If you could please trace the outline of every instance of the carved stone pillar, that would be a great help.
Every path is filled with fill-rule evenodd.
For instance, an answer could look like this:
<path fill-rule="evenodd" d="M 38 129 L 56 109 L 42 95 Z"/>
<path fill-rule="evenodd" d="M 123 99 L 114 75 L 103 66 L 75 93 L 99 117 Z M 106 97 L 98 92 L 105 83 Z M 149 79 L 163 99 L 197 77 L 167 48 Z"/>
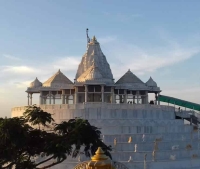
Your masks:
<path fill-rule="evenodd" d="M 148 100 L 148 91 L 144 92 L 146 93 L 146 103 L 147 105 L 149 101 Z"/>
<path fill-rule="evenodd" d="M 127 103 L 127 90 L 124 90 L 124 103 Z"/>
<path fill-rule="evenodd" d="M 32 93 L 30 93 L 30 105 L 32 105 Z"/>
<path fill-rule="evenodd" d="M 102 102 L 104 102 L 104 85 L 101 85 L 101 94 Z"/>
<path fill-rule="evenodd" d="M 62 90 L 62 104 L 65 104 L 65 90 Z"/>
<path fill-rule="evenodd" d="M 53 104 L 55 104 L 55 95 L 53 95 Z"/>
<path fill-rule="evenodd" d="M 27 96 L 28 100 L 28 106 L 29 104 L 29 92 Z"/>
<path fill-rule="evenodd" d="M 46 102 L 47 98 L 46 96 L 44 99 L 44 104 L 48 104 Z"/>
<path fill-rule="evenodd" d="M 85 85 L 85 104 L 87 102 L 88 96 L 88 85 Z"/>
<path fill-rule="evenodd" d="M 41 90 L 40 95 L 40 105 L 44 104 L 43 103 L 43 95 L 41 94 L 43 94 Z"/>
<path fill-rule="evenodd" d="M 137 103 L 138 105 L 139 103 L 139 91 L 136 91 Z"/>
<path fill-rule="evenodd" d="M 49 91 L 49 104 L 51 104 L 51 91 Z"/>
<path fill-rule="evenodd" d="M 155 105 L 157 105 L 157 93 L 155 93 Z"/>
<path fill-rule="evenodd" d="M 114 88 L 115 87 L 111 87 L 111 103 L 115 103 Z"/>
<path fill-rule="evenodd" d="M 75 89 L 74 98 L 74 104 L 77 104 L 77 101 L 78 97 L 77 99 L 78 91 L 78 87 L 76 85 Z"/>
<path fill-rule="evenodd" d="M 160 105 L 160 101 L 158 99 L 160 95 L 160 94 L 159 92 L 157 97 L 158 103 L 158 105 Z"/>

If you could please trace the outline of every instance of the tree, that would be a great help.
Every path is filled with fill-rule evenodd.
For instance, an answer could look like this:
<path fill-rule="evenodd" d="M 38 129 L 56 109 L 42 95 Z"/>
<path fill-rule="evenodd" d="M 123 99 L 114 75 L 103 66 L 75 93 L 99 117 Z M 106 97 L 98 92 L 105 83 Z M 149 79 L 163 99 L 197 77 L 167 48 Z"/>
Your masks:
<path fill-rule="evenodd" d="M 59 124 L 52 123 L 53 121 L 51 114 L 43 111 L 38 107 L 34 106 L 29 107 L 22 117 L 6 118 L 0 118 L 0 168 L 10 168 L 15 167 L 15 169 L 45 169 L 58 164 L 62 162 L 69 156 L 76 157 L 79 153 L 83 153 L 88 157 L 92 155 L 100 145 L 107 154 L 111 157 L 109 151 L 111 151 L 111 147 L 104 144 L 100 137 L 101 132 L 97 127 L 93 126 L 86 120 L 78 118 L 72 119 L 68 121 L 63 122 Z M 38 125 L 48 126 L 47 123 L 52 125 L 53 131 L 47 130 L 42 130 L 33 126 Z M 38 162 L 35 158 L 42 157 L 42 161 Z M 46 164 L 53 159 L 54 159 L 54 162 Z M 37 112 L 43 113 L 45 114 L 41 115 Z M 40 117 L 35 117 L 38 115 Z M 44 167 L 39 167 L 42 165 Z M 84 147 L 82 151 L 82 147 Z M 31 127 L 30 122 L 32 125 Z"/>
<path fill-rule="evenodd" d="M 52 118 L 50 113 L 44 111 L 39 107 L 35 106 L 37 105 L 31 105 L 33 106 L 29 106 L 24 113 L 25 114 L 23 114 L 26 120 L 32 124 L 30 125 L 38 125 L 40 130 L 40 125 L 44 126 L 42 127 L 46 127 L 48 126 L 47 123 L 49 123 L 49 124 L 55 120 Z"/>

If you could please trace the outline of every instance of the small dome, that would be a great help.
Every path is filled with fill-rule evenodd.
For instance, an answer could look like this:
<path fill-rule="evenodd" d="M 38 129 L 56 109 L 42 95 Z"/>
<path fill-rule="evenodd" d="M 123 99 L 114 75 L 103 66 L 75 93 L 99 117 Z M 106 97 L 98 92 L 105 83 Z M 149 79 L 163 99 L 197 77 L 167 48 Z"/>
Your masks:
<path fill-rule="evenodd" d="M 42 85 L 42 84 L 37 78 L 36 76 L 36 79 L 32 82 L 30 84 L 30 88 L 32 88 L 41 87 Z"/>
<path fill-rule="evenodd" d="M 139 84 L 143 84 L 144 86 L 144 83 L 134 74 L 130 71 L 130 69 L 115 83 L 118 84 L 137 84 L 135 83 Z"/>
<path fill-rule="evenodd" d="M 43 87 L 57 87 L 64 86 L 69 84 L 73 84 L 60 70 L 60 68 L 57 73 L 56 73 L 46 81 L 43 83 Z"/>
<path fill-rule="evenodd" d="M 152 87 L 157 87 L 157 83 L 150 77 L 148 81 L 146 83 L 147 86 Z"/>

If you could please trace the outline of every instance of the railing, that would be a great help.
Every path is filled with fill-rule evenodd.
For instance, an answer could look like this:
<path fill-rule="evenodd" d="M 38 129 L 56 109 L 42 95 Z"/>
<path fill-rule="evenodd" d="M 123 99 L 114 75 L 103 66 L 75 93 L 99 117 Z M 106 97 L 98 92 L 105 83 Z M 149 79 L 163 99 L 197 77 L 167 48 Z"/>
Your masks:
<path fill-rule="evenodd" d="M 124 109 L 128 108 L 145 109 L 155 109 L 160 110 L 160 109 L 164 111 L 174 111 L 174 107 L 170 106 L 163 105 L 159 105 L 143 104 L 126 104 L 106 103 L 84 103 L 80 104 L 51 104 L 53 105 L 45 104 L 39 105 L 41 108 L 45 110 L 46 109 L 81 109 L 93 107 L 103 107 L 120 108 L 124 108 Z M 26 110 L 28 106 L 22 106 L 20 107 L 16 107 L 12 108 L 12 111 L 24 111 Z M 199 116 L 200 118 L 200 114 L 198 114 Z"/>

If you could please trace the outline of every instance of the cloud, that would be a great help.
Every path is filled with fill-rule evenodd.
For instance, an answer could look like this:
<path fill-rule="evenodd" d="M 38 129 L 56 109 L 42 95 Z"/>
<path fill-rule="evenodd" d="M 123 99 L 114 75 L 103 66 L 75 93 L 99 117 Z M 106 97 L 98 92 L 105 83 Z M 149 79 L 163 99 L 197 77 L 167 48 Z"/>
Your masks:
<path fill-rule="evenodd" d="M 56 69 L 60 69 L 64 71 L 76 71 L 79 64 L 81 60 L 81 58 L 79 57 L 65 57 L 61 58 L 57 58 L 59 59 L 54 63 L 53 64 L 53 68 Z"/>
<path fill-rule="evenodd" d="M 23 88 L 24 89 L 29 86 L 32 81 L 23 81 L 21 82 L 16 82 L 12 83 L 17 87 L 15 88 Z"/>
<path fill-rule="evenodd" d="M 60 69 L 67 77 L 73 81 L 77 69 L 81 59 L 81 57 L 75 57 L 69 56 L 71 57 L 66 57 L 58 58 L 55 60 L 49 63 L 42 63 L 39 65 L 31 66 L 27 63 L 26 65 L 18 66 L 13 65 L 5 66 L 0 66 L 0 70 L 2 73 L 0 74 L 1 80 L 0 84 L 6 84 L 19 89 L 20 88 L 24 88 L 24 89 L 29 86 L 29 85 L 35 78 L 36 76 L 42 82 L 46 81 L 48 79 Z M 5 90 L 0 86 L 0 93 Z"/>
<path fill-rule="evenodd" d="M 165 46 L 156 47 L 151 49 L 149 49 L 142 47 L 136 46 L 136 45 L 124 42 L 120 42 L 117 40 L 107 44 L 102 48 L 106 49 L 104 52 L 105 56 L 106 55 L 109 62 L 115 78 L 117 79 L 129 69 L 135 73 L 138 74 L 142 75 L 151 73 L 157 71 L 158 69 L 168 67 L 172 65 L 177 64 L 186 60 L 187 60 L 200 53 L 200 49 L 199 48 L 182 46 L 177 42 L 171 42 L 169 43 Z M 109 57 L 113 57 L 114 55 L 114 59 Z"/>
<path fill-rule="evenodd" d="M 186 86 L 181 87 L 179 86 L 171 88 L 173 87 L 165 87 L 164 92 L 161 93 L 164 95 L 165 95 L 177 98 L 188 101 L 193 102 L 199 104 L 200 104 L 199 101 L 200 99 L 200 95 L 196 94 L 199 93 L 200 93 L 200 87 L 196 85 L 193 85 L 188 88 L 184 87 Z"/>
<path fill-rule="evenodd" d="M 27 66 L 1 66 L 0 68 L 2 72 L 6 73 L 6 72 L 10 73 L 19 74 L 26 74 L 39 72 L 40 71 L 36 68 L 34 68 Z"/>
<path fill-rule="evenodd" d="M 21 59 L 17 57 L 11 55 L 5 54 L 3 54 L 3 58 L 4 57 L 8 59 L 16 61 L 20 61 Z"/>

